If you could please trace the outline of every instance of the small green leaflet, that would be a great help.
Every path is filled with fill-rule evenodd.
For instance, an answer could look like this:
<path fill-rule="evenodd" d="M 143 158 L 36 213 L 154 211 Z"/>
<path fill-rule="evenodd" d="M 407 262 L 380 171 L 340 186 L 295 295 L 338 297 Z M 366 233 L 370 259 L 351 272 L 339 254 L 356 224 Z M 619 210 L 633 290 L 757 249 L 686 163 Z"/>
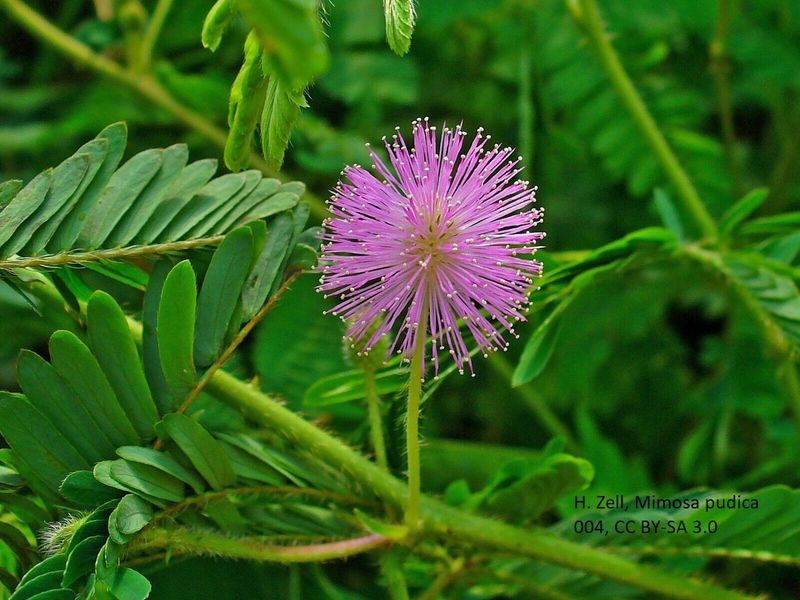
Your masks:
<path fill-rule="evenodd" d="M 201 36 L 201 40 L 204 47 L 209 48 L 213 53 L 217 49 L 224 33 L 235 13 L 235 7 L 234 0 L 217 0 L 208 13 L 203 24 Z"/>
<path fill-rule="evenodd" d="M 108 472 L 111 478 L 130 491 L 137 493 L 141 492 L 147 496 L 171 502 L 178 502 L 184 499 L 183 483 L 162 471 L 149 466 L 124 460 L 110 461 Z"/>
<path fill-rule="evenodd" d="M 307 105 L 302 93 L 296 94 L 287 91 L 279 80 L 273 77 L 269 80 L 262 112 L 260 129 L 262 153 L 267 162 L 275 169 L 280 169 L 283 163 L 285 151 L 288 146 L 291 132 L 300 113 L 300 108 Z"/>
<path fill-rule="evenodd" d="M 385 21 L 386 37 L 388 43 L 390 47 L 397 55 L 402 56 L 409 51 L 415 24 L 416 17 L 414 4 L 414 0 L 383 0 Z"/>
<path fill-rule="evenodd" d="M 47 250 L 51 252 L 70 248 L 76 241 L 85 225 L 88 216 L 92 211 L 106 186 L 117 168 L 124 153 L 127 141 L 127 126 L 123 123 L 115 123 L 102 130 L 95 139 L 106 143 L 101 164 L 80 196 L 69 202 L 73 205 L 65 208 L 63 214 L 58 214 L 62 220 L 52 237 L 47 243 Z M 80 152 L 87 151 L 89 143 L 77 151 Z"/>
<path fill-rule="evenodd" d="M 140 436 L 144 438 L 152 437 L 154 433 L 153 424 L 158 420 L 158 413 L 150 392 L 130 329 L 124 314 L 113 298 L 104 292 L 98 291 L 93 294 L 87 305 L 87 320 L 89 337 L 93 352 L 110 383 L 120 403 Z"/>
<path fill-rule="evenodd" d="M 65 587 L 70 587 L 80 579 L 93 571 L 97 555 L 107 538 L 103 535 L 96 535 L 83 540 L 74 547 L 69 553 L 61 584 Z"/>
<path fill-rule="evenodd" d="M 135 442 L 138 438 L 136 431 L 117 400 L 113 390 L 96 359 L 87 346 L 73 333 L 66 331 L 57 331 L 51 337 L 49 345 L 51 361 L 55 369 L 83 400 L 93 419 L 109 438 L 114 446 Z"/>
<path fill-rule="evenodd" d="M 721 237 L 728 237 L 735 232 L 736 228 L 751 215 L 761 206 L 768 196 L 769 192 L 768 188 L 756 188 L 744 196 L 726 211 L 720 220 L 719 225 L 719 232 Z"/>
<path fill-rule="evenodd" d="M 233 171 L 238 171 L 248 163 L 251 151 L 252 139 L 267 92 L 267 81 L 264 77 L 261 67 L 261 50 L 255 35 L 251 32 L 245 43 L 245 60 L 231 90 L 229 113 L 229 132 L 224 151 L 225 164 Z"/>
<path fill-rule="evenodd" d="M 39 228 L 49 221 L 64 203 L 70 199 L 78 188 L 87 173 L 89 165 L 89 156 L 85 154 L 77 154 L 67 159 L 53 170 L 51 184 L 44 200 L 34 213 L 28 216 L 24 222 L 16 229 L 11 237 L 5 242 L 0 250 L 0 256 L 10 256 L 18 253 L 29 241 Z"/>
<path fill-rule="evenodd" d="M 197 291 L 195 276 L 190 261 L 184 260 L 173 268 L 168 274 L 164 283 L 158 308 L 157 334 L 159 355 L 164 376 L 172 394 L 179 402 L 194 388 L 196 376 L 193 355 L 194 349 L 194 334 Z"/>
<path fill-rule="evenodd" d="M 283 212 L 273 219 L 269 224 L 266 241 L 255 266 L 248 277 L 242 293 L 243 309 L 243 318 L 248 321 L 261 307 L 266 302 L 286 256 L 294 228 L 292 214 L 288 212 Z"/>
<path fill-rule="evenodd" d="M 207 366 L 213 363 L 221 350 L 224 339 L 238 302 L 246 278 L 252 262 L 253 242 L 252 234 L 249 228 L 243 227 L 230 233 L 223 241 L 213 256 L 198 297 L 195 329 L 194 354 L 196 365 Z"/>
<path fill-rule="evenodd" d="M 108 525 L 111 539 L 117 543 L 124 544 L 130 541 L 130 537 L 145 527 L 153 517 L 153 506 L 135 494 L 128 494 L 122 498 L 117 506 L 110 515 Z"/>
<path fill-rule="evenodd" d="M 235 482 L 235 477 L 232 467 L 219 443 L 200 425 L 192 419 L 184 415 L 174 413 L 165 416 L 162 423 L 166 432 L 188 458 L 192 464 L 214 490 L 219 490 L 231 485 Z"/>
<path fill-rule="evenodd" d="M 206 488 L 202 479 L 192 470 L 183 466 L 167 453 L 161 452 L 151 448 L 135 446 L 124 446 L 117 449 L 118 456 L 130 462 L 134 462 L 151 466 L 164 472 L 182 481 L 187 484 L 198 494 L 203 492 Z"/>

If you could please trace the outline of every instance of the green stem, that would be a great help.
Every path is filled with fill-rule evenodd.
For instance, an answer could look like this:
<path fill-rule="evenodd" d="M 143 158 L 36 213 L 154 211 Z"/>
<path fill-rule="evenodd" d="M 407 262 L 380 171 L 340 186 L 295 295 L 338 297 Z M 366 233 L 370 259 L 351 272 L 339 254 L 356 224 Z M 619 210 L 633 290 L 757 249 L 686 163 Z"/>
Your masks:
<path fill-rule="evenodd" d="M 172 528 L 150 527 L 129 546 L 128 550 L 133 553 L 167 549 L 171 554 L 207 555 L 266 562 L 299 563 L 324 561 L 344 558 L 371 551 L 389 544 L 390 540 L 380 535 L 372 534 L 356 538 L 324 543 L 293 546 L 286 546 L 267 544 L 257 538 L 234 538 L 212 532 L 183 528 Z"/>
<path fill-rule="evenodd" d="M 288 277 L 279 288 L 252 318 L 241 328 L 239 332 L 226 347 L 222 353 L 206 371 L 195 386 L 186 397 L 175 412 L 183 414 L 199 396 L 215 373 L 220 370 L 252 331 L 272 309 L 284 293 L 299 276 L 303 272 L 297 271 Z M 155 447 L 159 449 L 161 441 L 158 437 Z"/>
<path fill-rule="evenodd" d="M 401 565 L 395 552 L 389 551 L 383 554 L 381 558 L 381 568 L 386 580 L 386 584 L 391 600 L 409 600 L 409 595 L 406 581 Z"/>
<path fill-rule="evenodd" d="M 149 22 L 142 41 L 140 64 L 145 69 L 149 69 L 152 59 L 154 49 L 168 14 L 171 9 L 174 0 L 158 0 Z"/>
<path fill-rule="evenodd" d="M 370 437 L 377 464 L 389 473 L 389 469 L 383 427 L 380 404 L 380 399 L 378 394 L 374 368 L 371 366 L 364 367 L 365 387 L 365 392 L 367 403 L 370 428 Z"/>
<path fill-rule="evenodd" d="M 716 226 L 689 177 L 680 164 L 634 86 L 613 47 L 606 32 L 595 0 L 578 0 L 578 5 L 573 4 L 569 5 L 573 16 L 584 29 L 597 55 L 602 66 L 638 129 L 657 158 L 687 211 L 705 238 L 715 238 L 717 231 Z"/>
<path fill-rule="evenodd" d="M 388 473 L 390 472 L 387 456 L 380 405 L 380 399 L 377 388 L 374 365 L 369 364 L 364 367 L 365 385 L 365 392 L 368 409 L 371 441 L 377 464 Z M 400 561 L 395 553 L 391 550 L 382 555 L 380 562 L 381 570 L 385 578 L 388 591 L 392 600 L 409 600 L 407 585 Z M 387 514 L 393 521 L 396 517 L 394 506 L 387 503 L 385 506 Z"/>
<path fill-rule="evenodd" d="M 533 594 L 533 597 L 542 600 L 578 600 L 573 596 L 567 595 L 546 585 L 533 581 L 527 577 L 523 577 L 501 571 L 487 569 L 486 571 L 489 576 L 521 587 Z"/>
<path fill-rule="evenodd" d="M 512 388 L 523 400 L 550 434 L 554 436 L 560 436 L 565 439 L 567 451 L 579 453 L 579 446 L 574 437 L 567 427 L 550 408 L 545 400 L 532 388 L 531 384 L 526 384 Z M 513 369 L 505 357 L 499 353 L 492 353 L 489 357 L 489 364 L 505 381 L 510 382 L 513 374 Z"/>
<path fill-rule="evenodd" d="M 530 51 L 531 38 L 533 34 L 533 29 L 530 25 L 531 15 L 525 14 L 520 17 L 523 23 L 524 38 L 520 44 L 519 72 L 518 109 L 518 129 L 519 151 L 523 159 L 523 164 L 528 170 L 532 167 L 534 156 L 533 132 L 534 128 L 534 106 L 532 98 L 532 85 Z"/>
<path fill-rule="evenodd" d="M 93 51 L 87 46 L 55 26 L 20 0 L 0 0 L 0 6 L 32 35 L 55 49 L 76 63 L 85 67 L 121 86 L 125 87 L 169 113 L 179 122 L 202 136 L 219 148 L 224 150 L 227 137 L 226 132 L 204 117 L 179 102 L 149 73 L 136 73 L 127 70 L 115 62 Z M 310 205 L 315 215 L 323 219 L 328 213 L 323 201 L 306 191 L 303 197 Z M 278 176 L 263 158 L 251 152 L 249 158 L 249 164 L 269 176 Z"/>
<path fill-rule="evenodd" d="M 761 212 L 779 212 L 784 210 L 789 199 L 786 195 L 800 171 L 800 135 L 788 135 L 783 141 L 781 151 L 774 165 L 769 181 L 770 196 L 762 209 L 768 209 Z M 776 128 L 791 132 L 795 132 L 800 126 L 800 115 L 790 113 L 784 120 L 784 125 L 777 125 Z"/>
<path fill-rule="evenodd" d="M 419 595 L 417 600 L 436 600 L 444 590 L 445 590 L 455 581 L 456 581 L 463 572 L 465 563 L 463 559 L 461 559 L 448 566 L 445 570 L 438 575 L 427 589 L 423 593 Z"/>
<path fill-rule="evenodd" d="M 421 504 L 421 519 L 424 533 L 451 541 L 456 540 L 542 561 L 589 573 L 668 597 L 692 600 L 741 600 L 749 597 L 741 593 L 725 590 L 707 582 L 691 579 L 626 560 L 591 547 L 565 540 L 539 529 L 522 529 L 491 519 L 460 511 L 433 499 L 423 498 Z M 248 384 L 220 370 L 209 383 L 207 390 L 219 400 L 243 412 L 254 421 L 277 432 L 299 447 L 313 448 L 315 454 L 330 465 L 352 478 L 354 482 L 377 495 L 381 499 L 398 507 L 405 506 L 409 493 L 408 488 L 401 482 L 339 440 L 321 430 Z"/>
<path fill-rule="evenodd" d="M 794 418 L 796 428 L 800 433 L 800 379 L 798 378 L 797 367 L 791 355 L 787 355 L 784 359 L 779 371 L 783 371 L 781 378 L 789 400 L 789 407 Z"/>
<path fill-rule="evenodd" d="M 729 77 L 731 68 L 727 48 L 727 40 L 730 28 L 732 8 L 730 0 L 719 0 L 714 37 L 709 45 L 710 65 L 710 70 L 714 78 L 723 140 L 723 148 L 726 165 L 733 181 L 734 191 L 737 197 L 742 194 L 741 171 L 736 152 L 736 141 Z"/>
<path fill-rule="evenodd" d="M 421 491 L 421 477 L 419 431 L 419 416 L 421 404 L 422 386 L 422 381 L 424 374 L 425 344 L 427 321 L 427 310 L 423 308 L 419 322 L 415 349 L 411 361 L 411 366 L 409 378 L 406 424 L 407 474 L 408 482 L 408 494 L 404 516 L 405 525 L 409 528 L 409 532 L 413 535 L 419 528 L 419 510 Z"/>
<path fill-rule="evenodd" d="M 800 431 L 800 383 L 790 341 L 753 294 L 733 275 L 724 263 L 722 256 L 718 253 L 692 245 L 685 245 L 678 250 L 681 254 L 696 263 L 714 272 L 723 278 L 761 328 L 762 334 L 769 348 L 778 359 L 778 381 L 782 384 L 788 400 L 789 407 L 793 415 L 797 429 Z"/>
<path fill-rule="evenodd" d="M 55 254 L 29 257 L 16 257 L 0 260 L 0 271 L 24 268 L 43 269 L 59 267 L 69 265 L 78 265 L 93 262 L 120 260 L 180 252 L 191 249 L 219 244 L 225 236 L 212 236 L 203 238 L 138 246 L 93 250 L 81 252 L 64 252 Z"/>
<path fill-rule="evenodd" d="M 743 548 L 717 548 L 698 546 L 691 546 L 687 547 L 677 546 L 648 545 L 644 546 L 635 545 L 633 546 L 624 546 L 610 547 L 609 551 L 619 554 L 628 555 L 665 556 L 689 556 L 693 557 L 734 559 L 750 561 L 754 563 L 770 563 L 786 565 L 794 567 L 800 567 L 800 557 L 789 554 L 779 554 L 760 550 L 756 551 Z"/>
<path fill-rule="evenodd" d="M 229 488 L 219 491 L 212 491 L 190 497 L 178 503 L 170 505 L 155 515 L 152 522 L 154 524 L 164 520 L 173 520 L 183 512 L 194 507 L 205 507 L 212 503 L 229 501 L 233 497 L 239 498 L 253 496 L 270 496 L 278 498 L 302 498 L 308 500 L 316 500 L 323 503 L 334 502 L 341 505 L 360 506 L 370 506 L 369 501 L 353 496 L 345 496 L 331 492 L 309 488 L 300 488 L 289 486 L 277 486 L 262 485 L 258 486 L 247 486 L 236 488 Z"/>

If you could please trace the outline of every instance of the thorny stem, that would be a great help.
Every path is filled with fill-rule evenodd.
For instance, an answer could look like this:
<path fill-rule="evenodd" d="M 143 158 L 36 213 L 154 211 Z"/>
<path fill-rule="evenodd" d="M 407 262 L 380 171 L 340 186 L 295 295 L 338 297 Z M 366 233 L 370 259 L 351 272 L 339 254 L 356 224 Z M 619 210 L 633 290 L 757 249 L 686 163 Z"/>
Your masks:
<path fill-rule="evenodd" d="M 423 307 L 418 325 L 416 345 L 411 360 L 411 366 L 409 378 L 406 424 L 407 468 L 408 488 L 408 494 L 404 516 L 404 521 L 409 530 L 411 536 L 419 529 L 419 511 L 421 483 L 420 449 L 419 436 L 419 416 L 421 403 L 422 381 L 424 370 L 426 333 L 427 323 L 427 309 Z"/>
<path fill-rule="evenodd" d="M 692 600 L 744 600 L 748 595 L 723 589 L 710 583 L 673 574 L 645 565 L 639 564 L 588 546 L 564 540 L 542 529 L 523 529 L 453 508 L 433 499 L 422 497 L 420 505 L 421 529 L 426 536 L 488 548 L 534 559 L 589 573 L 668 597 Z M 207 390 L 219 400 L 243 412 L 256 422 L 275 431 L 297 446 L 312 449 L 317 456 L 328 464 L 351 477 L 354 482 L 373 492 L 381 499 L 398 507 L 405 506 L 410 492 L 404 484 L 339 440 L 316 427 L 292 411 L 224 371 L 218 371 L 209 384 Z"/>
<path fill-rule="evenodd" d="M 704 237 L 715 240 L 717 233 L 716 225 L 687 174 L 679 162 L 633 84 L 614 49 L 605 28 L 595 0 L 568 0 L 568 6 L 573 17 L 585 32 L 602 66 L 638 129 L 657 158 L 687 211 Z"/>
<path fill-rule="evenodd" d="M 723 147 L 726 165 L 733 181 L 734 191 L 737 197 L 742 194 L 741 171 L 736 152 L 736 142 L 729 77 L 730 73 L 730 61 L 727 50 L 727 42 L 732 16 L 732 0 L 718 0 L 718 7 L 714 37 L 709 45 L 710 65 L 710 70 L 714 78 L 723 140 Z"/>
<path fill-rule="evenodd" d="M 0 261 L 0 271 L 25 268 L 42 269 L 95 262 L 120 260 L 146 256 L 175 253 L 194 248 L 215 245 L 220 243 L 224 236 L 212 236 L 197 239 L 128 247 L 72 252 L 64 252 L 55 254 L 29 257 L 12 257 Z"/>
<path fill-rule="evenodd" d="M 225 147 L 227 136 L 226 132 L 204 117 L 177 101 L 160 83 L 153 75 L 147 72 L 139 73 L 127 70 L 114 61 L 94 52 L 87 46 L 55 26 L 37 12 L 20 0 L 0 0 L 0 6 L 32 35 L 49 45 L 70 59 L 117 84 L 127 88 L 169 113 L 178 121 L 199 134 L 221 149 Z M 325 217 L 328 213 L 324 203 L 317 197 L 306 191 L 303 198 L 310 204 L 315 216 Z M 248 164 L 270 176 L 277 176 L 264 159 L 251 151 Z"/>
<path fill-rule="evenodd" d="M 167 549 L 173 555 L 184 554 L 222 556 L 264 562 L 299 563 L 324 561 L 345 558 L 371 551 L 390 544 L 392 540 L 377 534 L 371 534 L 355 538 L 316 544 L 287 546 L 267 544 L 257 538 L 234 538 L 211 532 L 185 528 L 173 528 L 151 527 L 128 546 L 130 553 L 143 551 Z"/>

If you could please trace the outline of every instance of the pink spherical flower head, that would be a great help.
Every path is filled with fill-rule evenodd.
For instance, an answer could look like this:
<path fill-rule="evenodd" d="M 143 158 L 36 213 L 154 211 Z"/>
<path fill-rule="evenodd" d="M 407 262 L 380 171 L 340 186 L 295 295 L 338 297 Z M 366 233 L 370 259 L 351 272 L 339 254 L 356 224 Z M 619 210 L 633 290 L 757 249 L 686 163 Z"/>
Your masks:
<path fill-rule="evenodd" d="M 373 166 L 382 181 L 359 165 L 349 166 L 342 172 L 347 181 L 338 183 L 328 204 L 333 216 L 326 221 L 320 290 L 341 300 L 330 312 L 350 323 L 346 336 L 367 351 L 399 323 L 391 348 L 409 359 L 418 347 L 419 335 L 432 339 L 432 361 L 438 374 L 440 350 L 448 349 L 461 373 L 467 365 L 472 372 L 470 353 L 459 324 L 460 320 L 484 353 L 508 346 L 500 330 L 504 329 L 514 335 L 513 322 L 523 319 L 533 278 L 541 273 L 541 263 L 531 258 L 544 234 L 533 229 L 542 222 L 543 211 L 534 207 L 536 187 L 529 189 L 527 181 L 518 180 L 520 158 L 512 158 L 513 149 L 490 144 L 480 128 L 466 152 L 461 153 L 466 136 L 460 125 L 453 129 L 443 127 L 441 137 L 427 119 L 413 122 L 413 149 L 409 149 L 398 128 L 391 140 L 384 139 L 391 169 L 371 150 Z"/>

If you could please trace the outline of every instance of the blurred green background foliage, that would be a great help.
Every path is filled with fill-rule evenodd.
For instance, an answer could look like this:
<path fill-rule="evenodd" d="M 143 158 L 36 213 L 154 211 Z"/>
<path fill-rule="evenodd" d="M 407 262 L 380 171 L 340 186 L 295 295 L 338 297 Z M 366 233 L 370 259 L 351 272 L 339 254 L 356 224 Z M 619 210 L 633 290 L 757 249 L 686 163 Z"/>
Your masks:
<path fill-rule="evenodd" d="M 536 310 L 507 355 L 476 360 L 477 377 L 447 377 L 424 408 L 424 486 L 439 493 L 454 479 L 465 478 L 474 488 L 488 482 L 501 457 L 530 456 L 561 431 L 573 452 L 593 463 L 595 476 L 589 493 L 675 492 L 698 486 L 746 491 L 777 483 L 800 485 L 798 436 L 776 359 L 755 320 L 724 281 L 681 256 L 665 256 L 618 267 L 578 294 L 564 313 L 549 364 L 533 381 L 513 388 L 510 375 L 543 314 Z M 546 214 L 545 265 L 554 268 L 638 229 L 663 225 L 692 238 L 685 215 L 668 201 L 676 194 L 562 0 L 419 0 L 411 52 L 400 58 L 387 47 L 380 0 L 342 0 L 324 5 L 324 27 L 330 54 L 328 69 L 306 90 L 309 107 L 300 110 L 281 171 L 324 199 L 345 164 L 369 162 L 365 142 L 376 144 L 398 124 L 405 132 L 416 117 L 487 130 L 497 141 L 517 147 Z M 601 5 L 614 46 L 642 98 L 714 218 L 720 218 L 744 193 L 761 186 L 770 190 L 756 217 L 799 210 L 800 198 L 800 3 L 793 0 L 733 1 L 729 22 L 720 24 L 718 0 L 633 1 L 603 0 Z M 107 124 L 124 119 L 129 126 L 129 153 L 186 140 L 194 157 L 222 157 L 221 145 L 133 89 L 74 64 L 3 17 L 0 30 L 0 179 L 27 179 L 61 160 Z M 351 368 L 341 344 L 342 327 L 314 288 L 316 276 L 303 275 L 235 356 L 233 369 L 358 445 L 369 443 L 360 403 L 310 407 L 304 400 L 310 385 Z M 200 32 L 211 2 L 175 2 L 154 53 L 151 75 L 180 104 L 224 132 L 230 88 L 241 64 L 247 24 L 237 17 L 214 55 L 200 45 Z M 130 2 L 68 0 L 28 3 L 96 53 L 125 62 L 127 25 L 119 13 L 105 16 L 101 7 L 123 10 Z M 0 389 L 16 390 L 15 361 L 21 347 L 46 351 L 47 336 L 66 319 L 54 306 L 37 314 L 0 282 Z M 344 570 L 302 575 L 337 598 L 375 597 L 363 563 L 356 561 Z M 792 567 L 771 567 L 749 583 L 778 597 L 796 597 L 797 570 Z M 390 462 L 402 471 L 402 400 L 388 406 Z M 796 275 L 798 233 L 760 241 Z M 133 308 L 141 304 L 141 291 L 98 280 L 93 285 L 113 288 L 117 298 Z M 721 574 L 735 585 L 747 586 L 748 570 Z M 156 590 L 170 590 L 176 580 L 153 575 Z M 269 576 L 234 567 L 252 582 Z M 363 595 L 336 591 L 329 577 Z M 158 598 L 179 597 L 179 591 L 162 591 Z M 186 578 L 198 572 L 184 562 Z M 569 516 L 568 502 L 556 511 Z M 549 303 L 546 286 L 540 300 Z"/>

